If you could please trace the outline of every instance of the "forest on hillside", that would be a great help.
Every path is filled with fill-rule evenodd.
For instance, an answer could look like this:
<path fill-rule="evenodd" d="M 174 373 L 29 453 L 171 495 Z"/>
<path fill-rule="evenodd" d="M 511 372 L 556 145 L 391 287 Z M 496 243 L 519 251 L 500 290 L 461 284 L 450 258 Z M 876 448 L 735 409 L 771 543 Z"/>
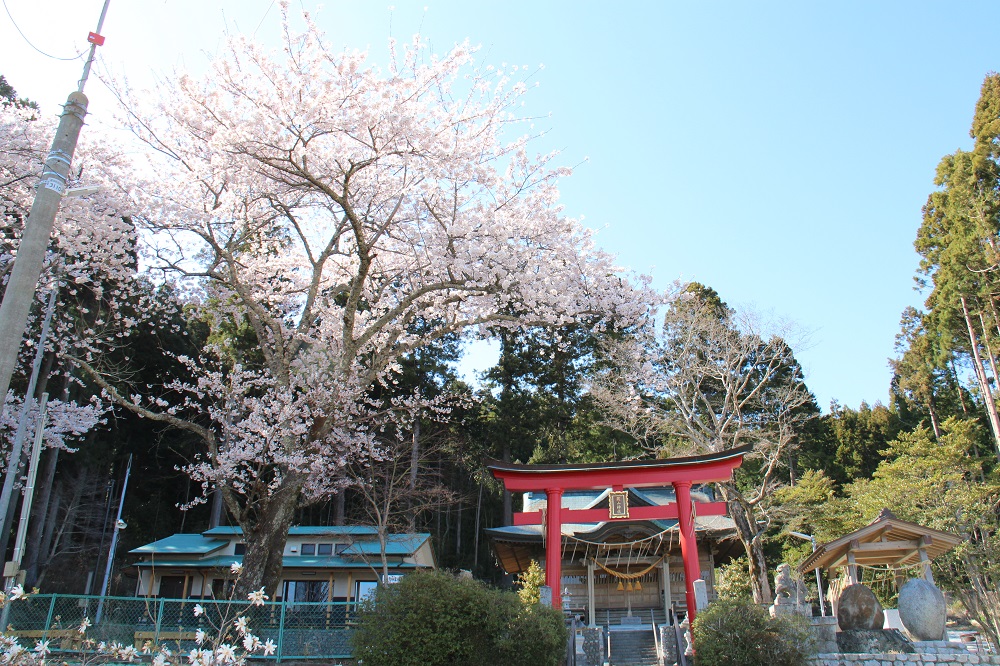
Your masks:
<path fill-rule="evenodd" d="M 439 564 L 501 582 L 482 529 L 506 524 L 516 506 L 484 469 L 484 458 L 526 462 L 589 462 L 716 452 L 752 443 L 754 450 L 732 483 L 718 484 L 748 556 L 735 562 L 756 601 L 770 601 L 769 573 L 780 561 L 800 562 L 810 549 L 793 531 L 830 540 L 870 522 L 880 511 L 966 537 L 962 547 L 935 561 L 935 578 L 994 639 L 1000 638 L 998 359 L 1000 352 L 1000 75 L 987 76 L 972 121 L 973 148 L 942 157 L 916 233 L 917 281 L 926 305 L 902 312 L 888 402 L 819 409 L 795 358 L 793 334 L 752 312 L 732 307 L 710 286 L 690 282 L 656 292 L 645 277 L 621 271 L 558 206 L 556 154 L 534 154 L 530 127 L 515 112 L 526 88 L 509 72 L 476 70 L 462 47 L 427 63 L 418 44 L 400 48 L 390 72 L 378 73 L 357 55 L 329 54 L 314 27 L 288 43 L 295 57 L 281 61 L 237 41 L 204 78 L 169 81 L 172 108 L 134 103 L 126 117 L 151 166 L 137 169 L 130 152 L 98 139 L 80 146 L 72 180 L 101 190 L 63 204 L 0 427 L 4 455 L 23 462 L 38 423 L 38 400 L 48 394 L 44 442 L 25 560 L 28 587 L 75 593 L 94 591 L 104 567 L 127 464 L 131 466 L 113 591 L 133 592 L 127 550 L 177 532 L 198 532 L 219 524 L 239 525 L 247 536 L 246 588 L 274 585 L 288 525 L 358 524 L 431 532 Z M 0 79 L 0 198 L 4 213 L 0 245 L 0 273 L 6 285 L 51 134 L 31 105 Z M 456 364 L 469 340 L 498 340 L 499 358 L 474 387 L 460 380 Z M 10 465 L 8 494 L 0 498 L 0 549 L 9 554 L 20 498 L 18 465 Z M 33 393 L 25 400 L 49 300 L 54 304 Z"/>

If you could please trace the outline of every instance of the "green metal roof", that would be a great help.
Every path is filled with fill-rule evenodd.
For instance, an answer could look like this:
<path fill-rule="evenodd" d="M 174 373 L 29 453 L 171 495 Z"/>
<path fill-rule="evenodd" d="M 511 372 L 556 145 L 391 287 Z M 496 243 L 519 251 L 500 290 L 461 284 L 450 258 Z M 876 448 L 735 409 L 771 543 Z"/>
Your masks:
<path fill-rule="evenodd" d="M 187 534 L 179 533 L 134 549 L 128 552 L 135 554 L 161 554 L 174 555 L 189 554 L 194 555 L 211 553 L 229 544 L 229 540 L 224 540 L 208 538 L 200 534 Z"/>
<path fill-rule="evenodd" d="M 342 536 L 377 535 L 377 528 L 370 526 L 291 526 L 289 530 L 289 536 Z M 220 526 L 201 533 L 205 536 L 225 536 L 242 535 L 242 528 L 235 526 Z"/>
<path fill-rule="evenodd" d="M 284 556 L 283 561 L 283 569 L 371 569 L 370 565 L 365 561 L 353 558 L 348 559 L 338 556 L 320 557 Z M 163 567 L 161 568 L 228 569 L 234 564 L 242 561 L 242 556 L 215 556 L 198 559 L 156 559 L 137 562 L 135 566 L 141 568 Z M 389 563 L 389 569 L 415 569 L 418 565 L 411 563 Z"/>
<path fill-rule="evenodd" d="M 422 533 L 418 534 L 411 534 L 389 535 L 385 551 L 388 556 L 405 556 L 414 554 L 430 537 L 430 533 Z M 353 543 L 342 552 L 347 555 L 378 555 L 382 552 L 378 540 L 367 540 Z"/>

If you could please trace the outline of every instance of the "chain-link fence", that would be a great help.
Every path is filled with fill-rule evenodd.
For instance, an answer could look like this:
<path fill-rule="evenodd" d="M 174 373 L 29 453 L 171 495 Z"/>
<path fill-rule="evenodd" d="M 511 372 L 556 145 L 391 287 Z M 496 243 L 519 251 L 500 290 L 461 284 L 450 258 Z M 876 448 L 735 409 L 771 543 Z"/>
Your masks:
<path fill-rule="evenodd" d="M 45 594 L 39 594 L 9 603 L 4 609 L 3 625 L 26 646 L 37 640 L 48 641 L 52 651 L 78 651 L 90 649 L 84 640 L 135 646 L 140 650 L 145 645 L 165 645 L 172 650 L 189 651 L 196 648 L 196 633 L 201 629 L 210 640 L 235 643 L 240 641 L 234 624 L 238 617 L 246 617 L 249 631 L 264 641 L 271 640 L 277 647 L 270 659 L 338 659 L 351 657 L 350 638 L 352 622 L 357 610 L 356 602 L 266 602 L 257 606 L 244 602 L 189 599 L 171 599 Z M 86 620 L 90 625 L 84 634 L 79 630 Z"/>

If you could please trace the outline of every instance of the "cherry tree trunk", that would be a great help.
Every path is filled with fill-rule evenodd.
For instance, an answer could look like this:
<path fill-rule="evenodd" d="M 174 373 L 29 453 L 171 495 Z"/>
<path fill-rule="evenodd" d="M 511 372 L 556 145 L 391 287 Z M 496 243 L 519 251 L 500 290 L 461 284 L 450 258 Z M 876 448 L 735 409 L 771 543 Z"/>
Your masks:
<path fill-rule="evenodd" d="M 242 526 L 246 545 L 246 552 L 243 558 L 243 569 L 235 589 L 236 599 L 243 599 L 251 592 L 263 588 L 270 598 L 274 599 L 282 575 L 283 555 L 288 534 L 301 493 L 300 483 L 287 483 L 259 503 L 253 512 L 254 518 L 243 522 Z"/>
<path fill-rule="evenodd" d="M 721 483 L 719 487 L 728 506 L 730 516 L 734 521 L 738 537 L 747 553 L 754 602 L 760 604 L 768 604 L 773 601 L 768 572 L 761 538 L 762 532 L 758 529 L 752 506 L 744 498 L 737 488 L 731 483 Z"/>

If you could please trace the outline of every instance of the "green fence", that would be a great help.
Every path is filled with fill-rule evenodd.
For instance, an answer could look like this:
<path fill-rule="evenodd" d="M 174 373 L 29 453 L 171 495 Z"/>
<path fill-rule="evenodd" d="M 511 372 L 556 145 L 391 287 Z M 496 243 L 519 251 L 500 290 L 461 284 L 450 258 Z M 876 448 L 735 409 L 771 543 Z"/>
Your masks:
<path fill-rule="evenodd" d="M 38 594 L 10 603 L 5 610 L 8 633 L 20 637 L 23 645 L 30 647 L 37 640 L 49 641 L 49 647 L 55 652 L 79 652 L 86 649 L 79 628 L 86 618 L 92 624 L 86 631 L 86 638 L 99 642 L 116 642 L 141 648 L 144 644 L 165 645 L 172 650 L 189 651 L 196 647 L 195 634 L 200 629 L 211 638 L 218 635 L 218 627 L 229 627 L 231 634 L 235 635 L 232 624 L 238 616 L 246 616 L 250 632 L 259 637 L 262 642 L 270 639 L 277 647 L 270 660 L 351 658 L 350 635 L 357 604 L 340 602 L 267 602 L 259 606 L 251 606 L 246 602 L 187 599 L 182 600 L 136 597 L 105 597 L 76 595 Z M 200 605 L 204 612 L 195 615 L 195 605 Z"/>

